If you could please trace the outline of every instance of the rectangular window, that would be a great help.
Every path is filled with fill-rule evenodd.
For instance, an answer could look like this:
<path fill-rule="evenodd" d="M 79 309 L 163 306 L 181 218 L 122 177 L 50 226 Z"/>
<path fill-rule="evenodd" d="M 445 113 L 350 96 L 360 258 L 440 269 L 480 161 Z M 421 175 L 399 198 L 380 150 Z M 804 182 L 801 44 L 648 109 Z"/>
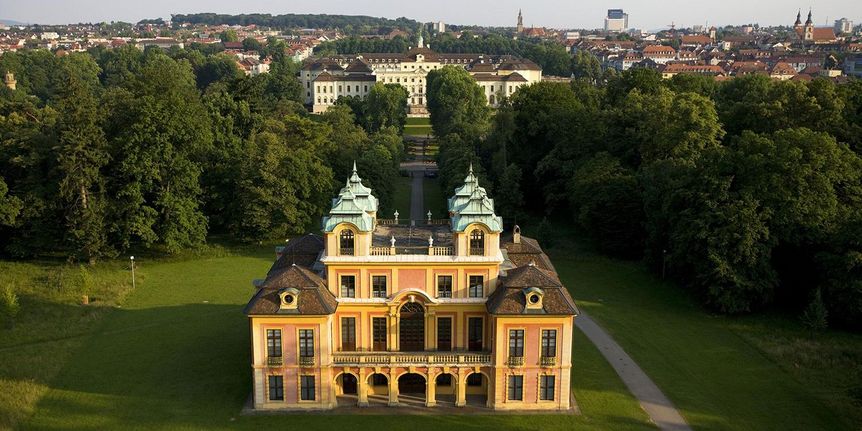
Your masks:
<path fill-rule="evenodd" d="M 269 376 L 269 400 L 275 401 L 280 400 L 284 400 L 283 376 Z"/>
<path fill-rule="evenodd" d="M 385 317 L 373 317 L 372 320 L 373 342 L 373 350 L 378 351 L 386 351 L 387 341 L 386 343 L 387 333 L 387 325 Z"/>
<path fill-rule="evenodd" d="M 556 357 L 556 342 L 557 330 L 542 330 L 541 351 L 541 355 L 544 357 Z"/>
<path fill-rule="evenodd" d="M 540 377 L 540 400 L 554 400 L 555 388 L 555 376 L 551 375 L 544 375 Z"/>
<path fill-rule="evenodd" d="M 480 317 L 470 317 L 468 320 L 468 351 L 481 351 L 483 347 L 483 319 Z"/>
<path fill-rule="evenodd" d="M 387 280 L 386 276 L 372 276 L 372 298 L 387 298 Z"/>
<path fill-rule="evenodd" d="M 524 329 L 514 329 L 509 331 L 509 357 L 522 357 L 524 354 Z"/>
<path fill-rule="evenodd" d="M 311 329 L 300 329 L 299 332 L 299 357 L 314 357 L 314 331 Z"/>
<path fill-rule="evenodd" d="M 341 275 L 341 296 L 349 298 L 355 298 L 355 276 L 351 275 Z"/>
<path fill-rule="evenodd" d="M 470 275 L 469 278 L 469 297 L 474 298 L 479 298 L 483 297 L 483 287 L 484 283 L 483 276 L 479 275 Z"/>
<path fill-rule="evenodd" d="M 508 381 L 508 400 L 523 400 L 523 376 L 517 375 L 510 375 Z"/>
<path fill-rule="evenodd" d="M 452 287 L 453 277 L 448 275 L 443 276 L 438 276 L 437 281 L 437 298 L 452 298 Z"/>
<path fill-rule="evenodd" d="M 315 376 L 302 375 L 300 385 L 301 398 L 300 399 L 304 401 L 311 401 L 315 400 Z"/>
<path fill-rule="evenodd" d="M 356 351 L 356 334 L 355 317 L 341 317 L 341 347 L 342 351 Z"/>
<path fill-rule="evenodd" d="M 437 351 L 452 351 L 452 317 L 437 317 Z"/>
<path fill-rule="evenodd" d="M 281 329 L 266 329 L 267 339 L 267 353 L 268 357 L 282 357 L 282 344 Z"/>

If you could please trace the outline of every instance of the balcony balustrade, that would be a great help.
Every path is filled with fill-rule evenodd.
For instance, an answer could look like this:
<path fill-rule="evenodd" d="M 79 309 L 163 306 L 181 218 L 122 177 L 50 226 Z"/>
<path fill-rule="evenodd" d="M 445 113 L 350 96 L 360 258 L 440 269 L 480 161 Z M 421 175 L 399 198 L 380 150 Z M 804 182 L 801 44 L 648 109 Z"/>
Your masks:
<path fill-rule="evenodd" d="M 333 365 L 389 365 L 393 364 L 402 365 L 478 365 L 487 366 L 491 364 L 491 354 L 487 352 L 338 352 L 333 354 Z"/>
<path fill-rule="evenodd" d="M 510 356 L 507 362 L 508 366 L 513 367 L 520 367 L 524 365 L 524 357 L 522 356 Z"/>
<path fill-rule="evenodd" d="M 284 362 L 283 361 L 283 357 L 281 356 L 269 356 L 267 359 L 267 365 L 271 367 L 278 367 L 283 366 Z"/>
<path fill-rule="evenodd" d="M 299 359 L 299 365 L 302 367 L 310 367 L 314 366 L 315 362 L 315 358 L 312 356 L 300 356 Z"/>
<path fill-rule="evenodd" d="M 556 356 L 542 356 L 540 360 L 541 366 L 544 367 L 552 367 L 556 366 L 557 362 L 557 360 Z"/>

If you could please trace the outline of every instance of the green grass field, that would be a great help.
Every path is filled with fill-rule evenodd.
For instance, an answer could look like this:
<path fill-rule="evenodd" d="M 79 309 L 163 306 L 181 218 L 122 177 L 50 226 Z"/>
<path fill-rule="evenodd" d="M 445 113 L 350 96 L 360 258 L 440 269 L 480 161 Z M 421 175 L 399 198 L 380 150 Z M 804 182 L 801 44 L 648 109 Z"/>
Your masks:
<path fill-rule="evenodd" d="M 13 283 L 21 298 L 22 310 L 14 330 L 0 330 L 0 427 L 55 430 L 110 429 L 250 429 L 294 427 L 305 430 L 338 428 L 412 430 L 452 428 L 475 429 L 576 429 L 599 430 L 653 429 L 646 416 L 597 350 L 577 331 L 573 347 L 573 388 L 582 416 L 537 415 L 515 416 L 284 415 L 247 417 L 238 414 L 250 391 L 247 321 L 240 311 L 252 292 L 251 279 L 262 277 L 273 259 L 272 245 L 248 247 L 209 247 L 204 251 L 170 259 L 138 257 L 137 290 L 131 291 L 127 261 L 103 263 L 84 273 L 77 267 L 48 262 L 0 262 L 0 281 Z M 559 239 L 549 251 L 561 276 L 582 308 L 601 323 L 670 397 L 695 429 L 794 430 L 845 430 L 860 428 L 859 390 L 862 337 L 832 330 L 812 337 L 791 318 L 773 314 L 732 318 L 705 313 L 680 289 L 655 279 L 639 264 L 600 257 Z M 86 292 L 96 300 L 89 306 L 80 306 L 80 296 Z M 426 199 L 434 200 L 431 179 L 426 180 Z"/>
<path fill-rule="evenodd" d="M 26 429 L 258 429 L 268 427 L 296 427 L 309 430 L 342 427 L 406 430 L 458 427 L 466 429 L 632 429 L 653 429 L 643 412 L 596 349 L 578 333 L 573 348 L 577 373 L 572 385 L 583 415 L 469 416 L 387 416 L 303 415 L 239 416 L 239 412 L 250 391 L 250 377 L 247 322 L 240 310 L 252 292 L 251 279 L 263 276 L 272 259 L 271 247 L 262 247 L 219 256 L 163 261 L 140 260 L 138 289 L 131 293 L 120 308 L 111 308 L 82 336 L 42 344 L 48 353 L 57 353 L 54 375 L 43 377 L 43 391 L 17 403 L 17 408 L 26 408 L 26 412 L 1 411 L 0 426 L 12 426 L 36 410 L 26 423 Z M 21 370 L 13 377 L 4 369 L 3 390 L 9 398 L 18 399 L 34 370 Z M 6 360 L 22 366 L 32 361 L 29 348 L 19 347 L 5 352 Z M 110 279 L 116 281 L 125 271 L 111 271 Z M 51 323 L 57 328 L 63 325 L 60 318 Z M 39 310 L 27 309 L 28 313 L 41 314 Z"/>
<path fill-rule="evenodd" d="M 399 218 L 406 220 L 409 220 L 410 212 L 411 190 L 411 178 L 398 176 L 394 193 L 392 207 L 391 209 L 383 209 L 387 212 L 379 214 L 379 217 L 389 219 L 394 218 L 393 214 L 396 209 L 399 213 Z"/>
<path fill-rule="evenodd" d="M 424 200 L 423 204 L 426 212 L 430 210 L 432 213 L 432 218 L 438 219 L 448 217 L 447 209 L 446 208 L 447 202 L 446 200 L 448 196 L 444 195 L 443 191 L 440 186 L 439 178 L 428 178 L 426 177 L 423 184 Z"/>
<path fill-rule="evenodd" d="M 430 118 L 408 117 L 406 122 L 404 130 L 404 135 L 413 136 L 428 136 L 433 134 L 430 123 Z"/>
<path fill-rule="evenodd" d="M 851 395 L 862 386 L 862 336 L 833 331 L 811 336 L 794 319 L 768 314 L 744 317 L 717 316 L 704 311 L 681 290 L 650 275 L 640 263 L 617 261 L 580 250 L 575 246 L 559 244 L 549 251 L 561 277 L 572 291 L 579 306 L 603 325 L 677 406 L 688 422 L 696 429 L 787 430 L 791 429 L 822 430 L 859 429 L 862 422 L 859 400 Z"/>

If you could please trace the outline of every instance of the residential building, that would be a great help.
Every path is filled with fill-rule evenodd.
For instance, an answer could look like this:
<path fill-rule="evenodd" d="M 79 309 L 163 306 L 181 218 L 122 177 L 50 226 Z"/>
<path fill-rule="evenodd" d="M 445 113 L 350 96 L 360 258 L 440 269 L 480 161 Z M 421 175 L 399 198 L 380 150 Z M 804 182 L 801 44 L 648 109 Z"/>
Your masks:
<path fill-rule="evenodd" d="M 443 21 L 439 21 L 434 24 L 434 30 L 438 33 L 445 33 L 446 29 L 446 25 Z"/>
<path fill-rule="evenodd" d="M 622 32 L 629 28 L 628 21 L 628 15 L 621 9 L 608 9 L 607 14 L 604 20 L 604 30 L 607 32 Z"/>
<path fill-rule="evenodd" d="M 528 60 L 507 56 L 489 56 L 481 54 L 451 54 L 437 53 L 424 47 L 420 36 L 420 46 L 405 53 L 372 53 L 316 59 L 305 64 L 300 72 L 300 79 L 305 95 L 305 102 L 316 113 L 324 112 L 342 96 L 365 97 L 376 82 L 398 84 L 402 85 L 409 93 L 408 102 L 409 114 L 415 116 L 427 116 L 426 76 L 428 72 L 449 65 L 464 67 L 484 89 L 490 105 L 497 106 L 502 96 L 511 96 L 518 87 L 541 81 L 542 72 L 539 66 Z"/>
<path fill-rule="evenodd" d="M 413 220 L 379 219 L 377 199 L 362 183 L 355 169 L 322 222 L 322 236 L 311 234 L 289 241 L 263 280 L 254 282 L 257 288 L 245 309 L 250 328 L 254 410 L 298 410 L 331 409 L 341 405 L 371 405 L 470 406 L 476 409 L 570 411 L 571 351 L 575 304 L 558 277 L 551 262 L 535 240 L 522 236 L 517 225 L 510 234 L 503 233 L 503 220 L 495 214 L 494 204 L 471 171 L 448 202 L 449 219 Z"/>
<path fill-rule="evenodd" d="M 862 78 L 862 55 L 850 55 L 845 58 L 844 65 L 844 74 L 855 77 Z"/>
<path fill-rule="evenodd" d="M 184 47 L 184 43 L 172 38 L 160 37 L 150 39 L 137 39 L 135 46 L 140 49 L 143 49 L 148 46 L 156 46 L 163 49 L 168 49 L 174 46 L 176 46 L 181 49 Z"/>
<path fill-rule="evenodd" d="M 661 45 L 647 45 L 642 51 L 644 58 L 651 60 L 658 64 L 664 64 L 677 58 L 676 51 L 673 47 Z"/>
<path fill-rule="evenodd" d="M 834 28 L 835 33 L 840 34 L 851 34 L 853 30 L 853 22 L 846 18 L 842 18 L 835 21 Z"/>
<path fill-rule="evenodd" d="M 725 76 L 726 74 L 724 70 L 719 66 L 711 65 L 692 65 L 680 63 L 671 63 L 659 69 L 664 79 L 669 79 L 678 74 L 695 74 L 711 76 Z"/>

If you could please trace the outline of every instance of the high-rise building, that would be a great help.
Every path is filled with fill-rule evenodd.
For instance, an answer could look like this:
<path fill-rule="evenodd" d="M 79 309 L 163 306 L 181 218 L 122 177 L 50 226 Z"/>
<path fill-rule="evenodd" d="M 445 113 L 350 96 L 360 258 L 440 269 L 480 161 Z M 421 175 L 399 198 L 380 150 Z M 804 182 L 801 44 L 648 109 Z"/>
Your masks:
<path fill-rule="evenodd" d="M 446 26 L 444 22 L 443 21 L 439 21 L 434 24 L 434 28 L 437 33 L 444 33 L 446 28 Z"/>
<path fill-rule="evenodd" d="M 607 32 L 620 32 L 626 30 L 628 27 L 628 15 L 621 9 L 609 9 L 606 17 L 604 21 L 604 30 Z"/>
<path fill-rule="evenodd" d="M 840 34 L 850 34 L 853 29 L 853 22 L 846 18 L 842 18 L 835 21 L 834 27 L 835 33 Z"/>

